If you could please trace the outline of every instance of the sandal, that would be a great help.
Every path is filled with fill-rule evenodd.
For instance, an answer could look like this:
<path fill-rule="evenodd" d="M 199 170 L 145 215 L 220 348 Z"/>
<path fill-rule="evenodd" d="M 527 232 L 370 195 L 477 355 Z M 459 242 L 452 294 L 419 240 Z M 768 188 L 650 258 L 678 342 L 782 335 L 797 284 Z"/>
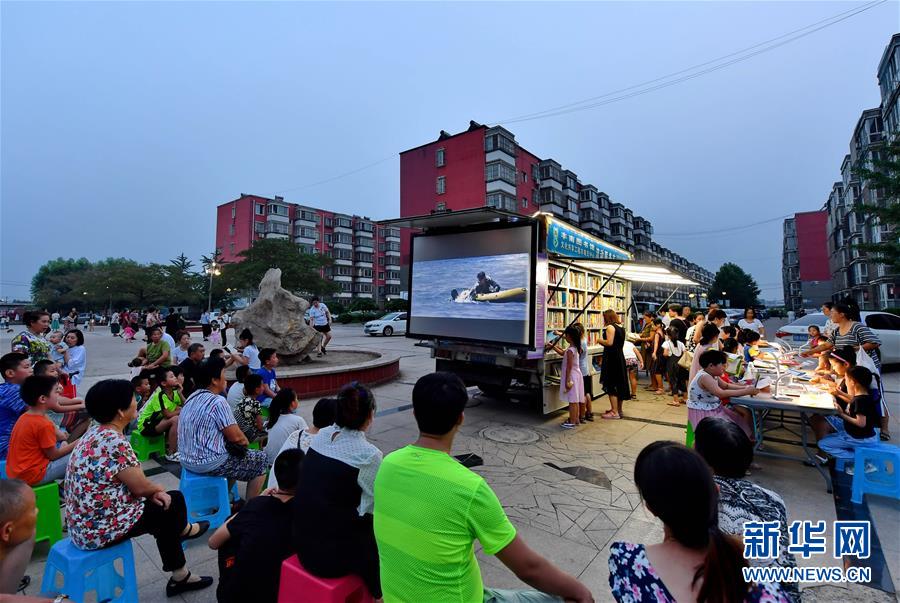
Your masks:
<path fill-rule="evenodd" d="M 190 524 L 190 528 L 186 535 L 181 536 L 181 542 L 198 538 L 208 531 L 210 527 L 210 521 L 200 521 L 196 523 Z M 196 526 L 196 532 L 194 531 Z"/>
<path fill-rule="evenodd" d="M 173 597 L 183 593 L 203 589 L 212 585 L 214 581 L 212 577 L 204 576 L 198 580 L 193 582 L 189 582 L 192 575 L 189 571 L 187 576 L 181 581 L 176 581 L 171 577 L 166 584 L 166 593 L 167 597 Z"/>
<path fill-rule="evenodd" d="M 669 406 L 677 407 L 681 406 L 681 403 L 674 401 L 671 401 L 667 402 L 668 407 Z"/>
<path fill-rule="evenodd" d="M 601 415 L 601 418 L 606 419 L 620 419 L 621 417 L 616 413 L 612 411 L 607 411 Z"/>

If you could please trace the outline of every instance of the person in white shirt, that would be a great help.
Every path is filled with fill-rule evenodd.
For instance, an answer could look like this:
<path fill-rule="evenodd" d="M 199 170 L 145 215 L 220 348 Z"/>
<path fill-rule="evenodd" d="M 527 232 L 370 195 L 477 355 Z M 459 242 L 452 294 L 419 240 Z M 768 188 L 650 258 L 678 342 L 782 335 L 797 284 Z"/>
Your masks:
<path fill-rule="evenodd" d="M 290 388 L 283 388 L 274 397 L 269 407 L 269 417 L 266 424 L 267 440 L 265 451 L 270 465 L 274 464 L 275 459 L 289 436 L 296 431 L 309 429 L 307 423 L 301 416 L 294 414 L 299 404 L 295 392 Z"/>
<path fill-rule="evenodd" d="M 330 325 L 332 321 L 330 312 L 326 305 L 321 302 L 318 297 L 313 297 L 308 312 L 311 323 L 314 329 L 324 335 L 318 355 L 320 357 L 327 353 L 326 347 L 332 338 Z"/>
<path fill-rule="evenodd" d="M 251 369 L 246 365 L 240 365 L 235 371 L 235 376 L 236 380 L 229 388 L 226 397 L 227 401 L 233 412 L 237 408 L 238 404 L 244 397 L 244 378 L 249 374 Z"/>
<path fill-rule="evenodd" d="M 631 385 L 632 392 L 637 392 L 637 380 L 638 370 L 644 370 L 642 354 L 638 353 L 637 349 L 634 343 L 626 339 L 623 345 L 623 353 Z"/>
<path fill-rule="evenodd" d="M 237 364 L 249 366 L 250 369 L 255 371 L 261 367 L 261 363 L 259 359 L 259 350 L 254 343 L 252 332 L 245 327 L 238 336 L 239 344 L 236 350 L 241 353 L 232 356 Z"/>
<path fill-rule="evenodd" d="M 747 308 L 744 312 L 744 318 L 738 322 L 738 327 L 743 330 L 748 329 L 759 333 L 761 339 L 765 339 L 765 329 L 762 322 L 756 318 L 755 312 L 753 308 Z"/>
<path fill-rule="evenodd" d="M 335 420 L 335 408 L 338 400 L 331 398 L 322 398 L 316 404 L 313 410 L 312 419 L 313 425 L 303 429 L 299 429 L 289 435 L 280 449 L 275 458 L 287 449 L 298 448 L 305 453 L 308 451 L 314 435 L 318 433 L 320 429 L 333 425 Z M 271 470 L 266 488 L 279 488 L 275 472 Z"/>

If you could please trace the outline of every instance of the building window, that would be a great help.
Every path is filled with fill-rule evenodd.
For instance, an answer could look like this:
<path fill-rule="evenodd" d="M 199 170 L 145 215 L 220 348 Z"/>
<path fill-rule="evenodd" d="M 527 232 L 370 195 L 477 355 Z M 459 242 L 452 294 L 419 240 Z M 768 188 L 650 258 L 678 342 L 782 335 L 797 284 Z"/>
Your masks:
<path fill-rule="evenodd" d="M 229 234 L 230 236 L 234 236 L 235 232 L 235 226 L 233 223 L 229 225 Z"/>
<path fill-rule="evenodd" d="M 333 222 L 331 217 L 325 219 L 325 226 L 328 227 L 332 227 Z"/>
<path fill-rule="evenodd" d="M 328 233 L 326 234 L 325 235 L 325 242 L 329 244 L 333 243 L 332 242 L 332 234 Z"/>
<path fill-rule="evenodd" d="M 257 203 L 255 206 L 255 213 L 258 215 L 265 215 L 265 207 L 263 204 Z"/>
<path fill-rule="evenodd" d="M 517 211 L 517 207 L 516 198 L 503 192 L 492 192 L 487 195 L 486 206 L 505 210 L 513 213 Z"/>
<path fill-rule="evenodd" d="M 500 150 L 505 152 L 510 155 L 515 156 L 516 152 L 516 146 L 514 141 L 506 137 L 499 134 L 496 134 L 485 137 L 485 151 L 490 152 L 496 150 Z"/>
<path fill-rule="evenodd" d="M 441 148 L 436 151 L 436 167 L 443 167 L 445 164 L 445 148 Z"/>
<path fill-rule="evenodd" d="M 528 207 L 528 201 L 527 197 L 522 197 L 522 207 L 523 209 Z"/>
<path fill-rule="evenodd" d="M 378 262 L 379 266 L 384 266 L 385 264 L 385 259 L 382 255 L 378 258 Z"/>
<path fill-rule="evenodd" d="M 232 256 L 234 256 L 235 252 L 235 242 L 234 244 L 233 242 L 229 244 L 229 251 Z"/>
<path fill-rule="evenodd" d="M 514 186 L 517 184 L 516 179 L 516 170 L 511 164 L 500 161 L 490 163 L 485 166 L 485 181 L 502 180 Z"/>
<path fill-rule="evenodd" d="M 437 177 L 436 184 L 436 194 L 445 194 L 446 190 L 446 177 L 442 176 Z"/>
<path fill-rule="evenodd" d="M 262 222 L 258 221 L 254 223 L 254 232 L 259 233 L 264 233 L 266 229 L 266 225 L 265 222 Z"/>
<path fill-rule="evenodd" d="M 528 179 L 528 176 L 526 171 L 522 171 L 521 175 L 522 181 L 523 183 L 527 183 Z"/>
<path fill-rule="evenodd" d="M 236 206 L 234 205 L 232 205 L 231 212 L 231 216 L 233 220 L 236 216 Z"/>
<path fill-rule="evenodd" d="M 378 275 L 378 279 L 380 280 L 384 280 L 385 278 L 385 273 L 383 272 L 379 272 Z"/>

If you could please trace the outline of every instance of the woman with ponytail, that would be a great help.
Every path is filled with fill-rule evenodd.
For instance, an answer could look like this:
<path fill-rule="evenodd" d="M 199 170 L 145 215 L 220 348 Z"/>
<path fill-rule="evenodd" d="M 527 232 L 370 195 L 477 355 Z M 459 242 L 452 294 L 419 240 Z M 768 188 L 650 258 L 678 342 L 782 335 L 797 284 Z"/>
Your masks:
<path fill-rule="evenodd" d="M 340 389 L 335 407 L 335 424 L 321 429 L 313 438 L 304 461 L 295 499 L 294 544 L 300 561 L 304 568 L 314 575 L 325 578 L 337 578 L 352 574 L 361 577 L 374 600 L 382 596 L 379 574 L 378 551 L 374 536 L 372 516 L 374 508 L 374 480 L 382 460 L 382 452 L 367 440 L 365 433 L 371 425 L 375 412 L 375 402 L 371 389 L 355 381 Z"/>
<path fill-rule="evenodd" d="M 297 431 L 308 429 L 306 421 L 298 415 L 294 414 L 299 405 L 296 394 L 292 388 L 283 388 L 278 391 L 270 404 L 268 421 L 266 425 L 267 435 L 267 442 L 265 449 L 270 467 L 274 465 L 277 456 L 288 436 Z"/>
<path fill-rule="evenodd" d="M 703 459 L 694 451 L 674 442 L 658 441 L 644 448 L 636 459 L 634 474 L 635 482 L 648 510 L 663 522 L 665 536 L 662 543 L 648 546 L 623 542 L 612 543 L 609 561 L 611 590 L 617 601 L 646 602 L 654 601 L 713 603 L 784 603 L 788 601 L 778 585 L 745 583 L 742 570 L 746 565 L 739 542 L 719 529 L 718 494 L 712 472 Z"/>

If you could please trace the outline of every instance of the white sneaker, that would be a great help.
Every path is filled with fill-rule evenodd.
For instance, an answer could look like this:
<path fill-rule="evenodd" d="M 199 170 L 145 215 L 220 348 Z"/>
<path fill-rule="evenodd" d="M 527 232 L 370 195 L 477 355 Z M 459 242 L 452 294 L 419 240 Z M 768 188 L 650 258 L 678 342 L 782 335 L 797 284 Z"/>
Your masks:
<path fill-rule="evenodd" d="M 180 462 L 180 456 L 178 452 L 177 451 L 173 453 L 165 455 L 165 459 L 170 462 Z"/>
<path fill-rule="evenodd" d="M 866 474 L 874 473 L 878 471 L 878 468 L 873 464 L 869 462 L 865 462 L 865 468 L 864 470 Z"/>

